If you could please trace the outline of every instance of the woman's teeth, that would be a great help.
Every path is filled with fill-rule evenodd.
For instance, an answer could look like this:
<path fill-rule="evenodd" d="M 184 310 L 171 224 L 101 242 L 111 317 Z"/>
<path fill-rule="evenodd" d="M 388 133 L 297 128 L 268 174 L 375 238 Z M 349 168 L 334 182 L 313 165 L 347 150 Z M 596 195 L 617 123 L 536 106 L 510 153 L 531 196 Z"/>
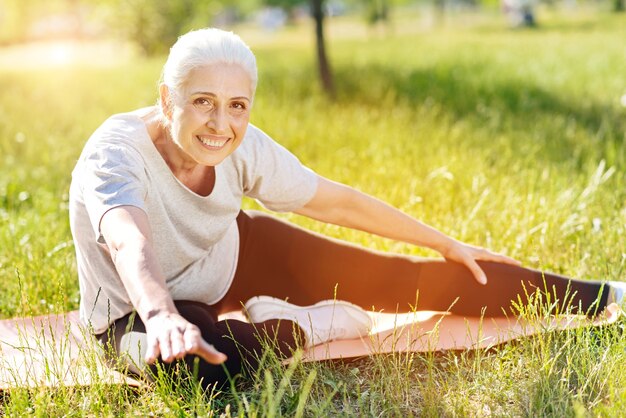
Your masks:
<path fill-rule="evenodd" d="M 228 141 L 226 140 L 217 140 L 205 138 L 198 136 L 197 138 L 204 144 L 208 146 L 215 147 L 221 147 Z"/>

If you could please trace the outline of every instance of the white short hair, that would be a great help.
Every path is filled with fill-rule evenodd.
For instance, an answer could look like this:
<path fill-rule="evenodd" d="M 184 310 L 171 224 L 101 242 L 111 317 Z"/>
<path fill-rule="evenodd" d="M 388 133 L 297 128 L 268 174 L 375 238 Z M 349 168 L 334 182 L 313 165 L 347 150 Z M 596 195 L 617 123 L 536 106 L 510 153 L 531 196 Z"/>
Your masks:
<path fill-rule="evenodd" d="M 256 60 L 254 55 L 250 49 L 239 36 L 231 32 L 215 28 L 206 28 L 189 32 L 179 37 L 176 43 L 172 46 L 167 60 L 162 70 L 161 81 L 176 93 L 181 94 L 187 78 L 193 69 L 203 66 L 222 63 L 239 65 L 250 77 L 252 93 L 254 94 L 258 80 Z"/>

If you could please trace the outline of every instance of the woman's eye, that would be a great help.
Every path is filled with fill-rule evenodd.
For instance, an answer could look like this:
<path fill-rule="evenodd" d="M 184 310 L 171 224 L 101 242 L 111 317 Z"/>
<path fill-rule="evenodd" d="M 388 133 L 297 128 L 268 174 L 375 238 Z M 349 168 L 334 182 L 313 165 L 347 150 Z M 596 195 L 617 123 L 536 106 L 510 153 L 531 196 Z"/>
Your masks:
<path fill-rule="evenodd" d="M 201 109 L 208 109 L 212 107 L 212 102 L 205 98 L 198 98 L 193 101 L 194 106 Z"/>
<path fill-rule="evenodd" d="M 236 102 L 231 105 L 231 106 L 233 109 L 241 111 L 245 110 L 246 108 L 245 104 L 240 102 Z"/>

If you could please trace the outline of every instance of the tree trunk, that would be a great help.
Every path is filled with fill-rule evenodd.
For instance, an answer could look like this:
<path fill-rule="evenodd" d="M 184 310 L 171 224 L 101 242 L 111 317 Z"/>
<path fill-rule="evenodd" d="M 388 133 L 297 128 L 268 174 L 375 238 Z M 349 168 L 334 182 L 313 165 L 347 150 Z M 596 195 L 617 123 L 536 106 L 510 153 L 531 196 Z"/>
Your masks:
<path fill-rule="evenodd" d="M 315 23 L 316 42 L 318 63 L 319 72 L 322 84 L 324 90 L 330 97 L 334 97 L 335 92 L 332 73 L 326 53 L 324 36 L 323 23 L 324 17 L 323 4 L 324 0 L 312 0 L 312 10 Z"/>
<path fill-rule="evenodd" d="M 436 24 L 441 25 L 444 21 L 445 14 L 446 8 L 446 0 L 434 0 L 434 12 Z"/>

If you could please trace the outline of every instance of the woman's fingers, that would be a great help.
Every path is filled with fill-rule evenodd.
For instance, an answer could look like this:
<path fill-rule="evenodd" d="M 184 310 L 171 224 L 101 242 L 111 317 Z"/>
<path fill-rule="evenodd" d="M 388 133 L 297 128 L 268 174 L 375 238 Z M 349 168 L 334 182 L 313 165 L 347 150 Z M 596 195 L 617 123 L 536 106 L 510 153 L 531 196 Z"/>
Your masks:
<path fill-rule="evenodd" d="M 494 262 L 495 261 L 497 261 L 503 263 L 517 266 L 521 266 L 522 265 L 521 261 L 512 258 L 501 254 L 494 254 L 495 258 Z"/>
<path fill-rule="evenodd" d="M 161 338 L 159 338 L 159 346 L 161 355 L 161 359 L 165 362 L 169 362 L 173 360 L 171 342 L 171 333 L 169 329 L 164 331 Z"/>
<path fill-rule="evenodd" d="M 463 264 L 469 269 L 477 282 L 484 285 L 488 282 L 485 274 L 475 260 L 480 259 L 486 254 L 486 250 L 478 247 L 474 247 L 457 241 L 454 245 L 452 245 L 444 255 L 447 260 L 454 261 Z"/>
<path fill-rule="evenodd" d="M 146 362 L 149 364 L 155 362 L 159 355 L 164 362 L 170 362 L 176 359 L 180 359 L 190 354 L 197 355 L 212 364 L 220 364 L 227 360 L 227 356 L 217 350 L 203 339 L 198 328 L 194 325 L 185 321 L 173 321 L 167 326 L 159 330 L 159 334 L 149 340 L 148 348 L 146 352 Z"/>
<path fill-rule="evenodd" d="M 477 282 L 478 282 L 484 286 L 487 282 L 487 278 L 484 272 L 473 258 L 468 258 L 465 263 L 465 264 L 469 269 L 473 275 Z"/>
<path fill-rule="evenodd" d="M 146 326 L 148 345 L 145 358 L 147 363 L 154 363 L 159 356 L 163 362 L 170 362 L 178 358 L 183 358 L 187 353 L 186 345 L 184 335 L 188 329 L 196 327 L 177 315 L 162 315 L 149 320 Z"/>
<path fill-rule="evenodd" d="M 476 247 L 474 253 L 472 256 L 472 261 L 465 263 L 472 272 L 477 281 L 483 285 L 487 283 L 487 279 L 484 272 L 476 262 L 476 260 L 483 261 L 490 261 L 512 265 L 521 266 L 521 262 L 510 257 L 482 248 Z"/>
<path fill-rule="evenodd" d="M 224 354 L 215 349 L 212 345 L 208 343 L 203 339 L 199 330 L 196 326 L 194 326 L 189 328 L 185 334 L 185 349 L 190 354 L 198 355 L 206 361 L 212 364 L 222 364 L 227 358 Z"/>
<path fill-rule="evenodd" d="M 179 326 L 172 331 L 170 335 L 171 353 L 173 359 L 179 359 L 184 357 L 187 351 L 185 345 L 184 336 L 186 333 L 187 329 Z"/>
<path fill-rule="evenodd" d="M 227 356 L 216 349 L 212 345 L 201 339 L 200 343 L 198 348 L 194 354 L 199 356 L 209 363 L 214 364 L 220 364 L 227 360 Z"/>
<path fill-rule="evenodd" d="M 196 327 L 189 329 L 185 332 L 184 337 L 185 350 L 191 353 L 195 352 L 198 348 L 200 344 L 200 340 L 202 340 L 200 330 Z"/>
<path fill-rule="evenodd" d="M 154 363 L 160 354 L 159 343 L 158 338 L 151 338 L 149 333 L 147 336 L 148 341 L 147 344 L 147 348 L 145 358 L 146 363 L 150 364 Z"/>
<path fill-rule="evenodd" d="M 479 260 L 487 261 L 491 261 L 519 266 L 523 263 L 517 260 L 502 254 L 496 253 L 486 249 L 481 248 L 479 252 L 475 258 Z"/>
<path fill-rule="evenodd" d="M 483 285 L 487 283 L 487 279 L 486 275 L 476 261 L 489 261 L 508 264 L 518 266 L 522 263 L 510 257 L 497 253 L 488 250 L 480 247 L 476 247 L 458 242 L 457 245 L 453 246 L 450 251 L 446 254 L 446 258 L 463 264 L 470 270 L 476 281 Z"/>

